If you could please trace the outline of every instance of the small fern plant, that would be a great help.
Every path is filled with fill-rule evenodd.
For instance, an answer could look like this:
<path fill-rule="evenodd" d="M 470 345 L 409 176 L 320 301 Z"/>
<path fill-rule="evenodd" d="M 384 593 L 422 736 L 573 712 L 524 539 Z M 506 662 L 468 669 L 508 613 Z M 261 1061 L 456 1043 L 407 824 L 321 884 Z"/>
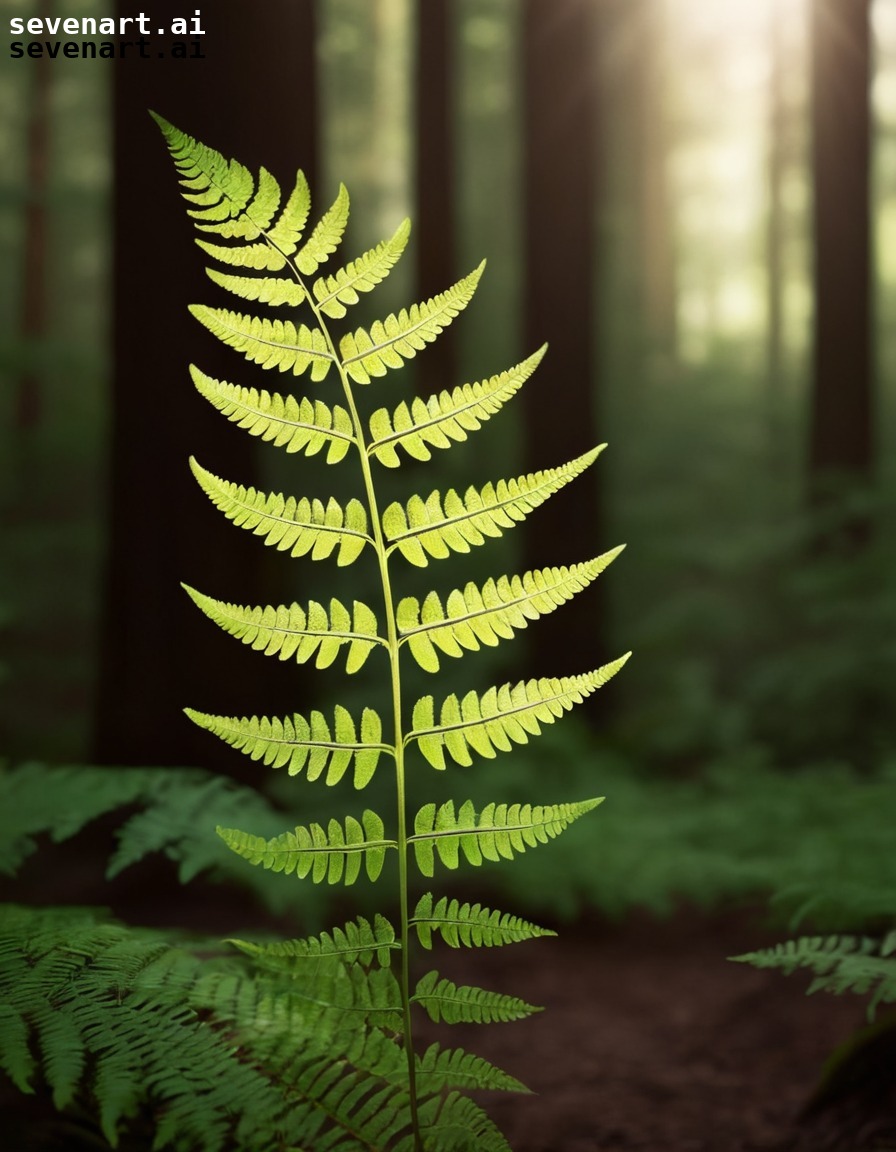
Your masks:
<path fill-rule="evenodd" d="M 394 810 L 385 815 L 372 810 L 297 827 L 269 840 L 248 830 L 217 828 L 226 845 L 252 864 L 318 883 L 351 885 L 363 872 L 375 882 L 392 858 L 397 924 L 377 913 L 309 939 L 266 944 L 238 943 L 257 963 L 319 987 L 318 1006 L 336 985 L 343 991 L 333 1008 L 346 1012 L 346 987 L 354 1014 L 401 1051 L 407 1111 L 391 1112 L 387 1132 L 375 1121 L 376 1101 L 357 1088 L 357 1144 L 319 1134 L 313 1147 L 427 1150 L 508 1147 L 498 1131 L 459 1089 L 522 1088 L 514 1079 L 467 1053 L 414 1050 L 414 1013 L 421 1010 L 437 1023 L 515 1021 L 537 1010 L 512 995 L 457 985 L 432 970 L 412 979 L 412 948 L 431 949 L 437 938 L 451 946 L 498 946 L 553 934 L 511 914 L 427 892 L 412 905 L 411 870 L 430 880 L 440 867 L 505 860 L 551 839 L 598 805 L 598 799 L 558 803 L 427 803 L 411 812 L 407 773 L 469 764 L 525 742 L 615 675 L 628 656 L 582 674 L 509 683 L 436 701 L 430 694 L 410 702 L 404 685 L 409 661 L 436 675 L 444 659 L 497 644 L 587 587 L 619 553 L 618 548 L 583 562 L 506 576 L 419 598 L 395 593 L 399 565 L 423 566 L 501 535 L 595 462 L 601 447 L 561 466 L 459 492 L 433 492 L 381 507 L 382 472 L 465 440 L 514 396 L 539 363 L 544 349 L 501 374 L 423 399 L 366 409 L 368 389 L 428 346 L 472 300 L 482 266 L 441 294 L 366 327 L 341 327 L 351 307 L 386 278 L 408 242 L 408 220 L 391 237 L 336 271 L 321 272 L 343 239 L 350 208 L 345 187 L 306 237 L 311 195 L 301 170 L 284 204 L 277 180 L 262 167 L 257 176 L 154 115 L 171 152 L 203 253 L 217 265 L 207 272 L 218 288 L 270 311 L 264 315 L 196 304 L 190 311 L 212 334 L 254 363 L 294 379 L 308 375 L 313 388 L 335 381 L 336 400 L 280 393 L 215 379 L 191 366 L 192 378 L 200 394 L 237 426 L 288 453 L 322 456 L 328 465 L 353 464 L 358 494 L 347 501 L 265 493 L 215 475 L 191 459 L 192 472 L 210 500 L 234 523 L 290 556 L 348 566 L 368 556 L 377 575 L 367 599 L 247 607 L 187 588 L 198 607 L 228 634 L 268 656 L 326 668 L 341 658 L 350 674 L 372 659 L 383 661 L 384 700 L 354 716 L 345 706 L 282 717 L 228 717 L 187 710 L 190 719 L 255 760 L 333 787 L 347 777 L 361 791 L 386 760 L 394 782 Z M 350 1058 L 333 1075 L 352 1080 Z"/>

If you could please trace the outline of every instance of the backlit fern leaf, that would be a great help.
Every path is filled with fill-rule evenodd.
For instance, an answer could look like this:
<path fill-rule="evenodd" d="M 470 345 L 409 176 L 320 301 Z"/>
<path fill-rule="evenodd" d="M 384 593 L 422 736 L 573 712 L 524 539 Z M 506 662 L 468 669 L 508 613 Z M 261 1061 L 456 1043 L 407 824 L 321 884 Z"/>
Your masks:
<path fill-rule="evenodd" d="M 425 500 L 415 494 L 404 507 L 396 501 L 385 510 L 382 520 L 384 532 L 391 548 L 398 549 L 409 562 L 421 567 L 427 566 L 429 558 L 444 559 L 453 551 L 467 553 L 472 546 L 484 544 L 487 539 L 501 536 L 504 530 L 513 527 L 557 491 L 592 464 L 602 450 L 601 446 L 560 467 L 486 485 L 481 490 L 470 486 L 462 497 L 452 488 L 443 495 L 435 490 Z"/>
<path fill-rule="evenodd" d="M 401 460 L 396 449 L 401 448 L 414 459 L 425 461 L 431 458 L 431 448 L 448 449 L 453 443 L 467 440 L 469 432 L 477 430 L 515 394 L 539 364 L 546 350 L 544 345 L 540 350 L 513 368 L 479 383 L 467 384 L 425 399 L 414 398 L 409 405 L 402 401 L 391 415 L 386 408 L 377 409 L 371 416 L 369 424 L 372 439 L 366 451 L 387 467 L 399 467 Z"/>
<path fill-rule="evenodd" d="M 344 185 L 340 184 L 337 198 L 315 227 L 307 242 L 295 255 L 295 265 L 303 276 L 312 276 L 317 270 L 338 247 L 343 237 L 349 216 L 349 195 Z"/>
<path fill-rule="evenodd" d="M 399 946 L 394 928 L 385 917 L 377 913 L 372 924 L 363 917 L 316 936 L 298 940 L 278 941 L 265 944 L 257 944 L 241 940 L 230 940 L 232 944 L 258 961 L 277 969 L 294 970 L 293 961 L 334 957 L 346 962 L 356 961 L 363 965 L 370 965 L 375 958 L 381 967 L 389 967 L 391 951 Z"/>
<path fill-rule="evenodd" d="M 350 885 L 358 878 L 363 861 L 368 878 L 373 881 L 379 876 L 385 860 L 386 850 L 396 846 L 395 841 L 385 838 L 385 827 L 380 817 L 370 810 L 365 810 L 360 821 L 350 816 L 345 819 L 344 826 L 334 819 L 330 820 L 326 829 L 315 822 L 307 827 L 302 826 L 269 840 L 234 829 L 218 828 L 217 833 L 232 850 L 253 864 L 288 875 L 295 873 L 300 879 L 310 875 L 315 884 L 325 881 L 331 884 L 341 882 Z"/>
<path fill-rule="evenodd" d="M 559 835 L 575 820 L 595 808 L 603 801 L 599 799 L 545 806 L 525 804 L 487 804 L 478 815 L 472 801 L 465 801 L 456 813 L 453 800 L 438 806 L 430 802 L 418 810 L 414 821 L 415 834 L 408 839 L 413 843 L 418 868 L 423 875 L 430 877 L 434 874 L 434 857 L 437 853 L 441 863 L 452 870 L 458 866 L 461 850 L 468 863 L 477 867 L 485 860 L 496 862 L 545 843 Z"/>
<path fill-rule="evenodd" d="M 539 735 L 542 724 L 550 724 L 612 678 L 627 661 L 630 653 L 594 671 L 577 676 L 524 681 L 490 688 L 481 696 L 473 690 L 459 700 L 453 693 L 443 701 L 436 724 L 433 698 L 427 695 L 416 702 L 413 713 L 413 729 L 406 740 L 416 740 L 421 752 L 431 765 L 440 770 L 445 768 L 445 750 L 457 764 L 468 766 L 472 763 L 471 750 L 492 759 L 498 750 L 509 751 L 514 743 L 527 743 L 531 735 Z"/>
<path fill-rule="evenodd" d="M 391 368 L 399 368 L 435 339 L 467 305 L 473 296 L 485 262 L 451 288 L 426 302 L 412 305 L 409 310 L 402 309 L 397 315 L 392 314 L 384 321 L 375 321 L 369 331 L 361 328 L 344 336 L 340 342 L 339 349 L 343 367 L 354 382 L 368 385 L 373 377 L 382 377 Z"/>
<path fill-rule="evenodd" d="M 350 765 L 354 764 L 354 786 L 359 789 L 367 785 L 374 774 L 380 754 L 389 747 L 382 744 L 382 723 L 377 713 L 368 707 L 363 710 L 359 734 L 351 714 L 340 705 L 336 705 L 332 727 L 322 712 L 312 710 L 308 719 L 298 714 L 283 719 L 262 717 L 234 718 L 209 715 L 185 708 L 186 715 L 197 725 L 210 731 L 231 746 L 275 769 L 286 766 L 290 775 L 298 775 L 307 764 L 306 777 L 313 782 L 327 770 L 325 784 L 334 785 L 342 778 Z"/>
<path fill-rule="evenodd" d="M 183 585 L 193 601 L 206 615 L 227 632 L 253 648 L 283 660 L 294 658 L 301 664 L 315 656 L 315 667 L 330 667 L 344 646 L 348 645 L 346 670 L 350 673 L 360 670 L 375 645 L 384 643 L 378 635 L 375 613 L 366 605 L 354 600 L 352 613 L 339 601 L 331 599 L 329 610 L 314 600 L 304 608 L 294 603 L 290 605 L 242 607 L 216 600 Z"/>
<path fill-rule="evenodd" d="M 341 405 L 329 407 L 319 400 L 299 399 L 253 388 L 243 387 L 209 377 L 191 365 L 191 375 L 200 394 L 232 421 L 253 435 L 284 449 L 288 453 L 303 452 L 310 457 L 326 447 L 326 463 L 338 463 L 355 442 L 351 417 Z"/>
<path fill-rule="evenodd" d="M 399 602 L 396 616 L 402 642 L 407 643 L 417 663 L 428 672 L 437 672 L 440 666 L 438 650 L 452 657 L 462 656 L 465 650 L 477 651 L 482 644 L 493 646 L 513 636 L 514 630 L 526 627 L 529 621 L 551 612 L 593 581 L 623 549 L 618 547 L 591 560 L 568 567 L 548 568 L 488 581 L 480 588 L 472 582 L 449 593 L 444 607 L 436 592 L 429 592 L 422 604 L 414 597 L 407 597 Z"/>
<path fill-rule="evenodd" d="M 212 281 L 229 292 L 243 299 L 267 304 L 275 307 L 285 305 L 296 307 L 306 299 L 307 295 L 303 285 L 292 279 L 282 278 L 230 275 L 208 267 L 206 273 Z"/>
<path fill-rule="evenodd" d="M 412 1000 L 421 1005 L 435 1023 L 443 1020 L 447 1023 L 479 1023 L 508 1022 L 525 1018 L 542 1009 L 528 1004 L 518 998 L 470 986 L 458 986 L 448 979 L 440 978 L 437 971 L 430 971 L 418 981 Z"/>
<path fill-rule="evenodd" d="M 807 992 L 824 991 L 839 994 L 851 992 L 861 995 L 871 994 L 868 1010 L 869 1018 L 873 1018 L 879 1004 L 896 1002 L 896 929 L 882 939 L 844 935 L 804 937 L 782 943 L 771 948 L 730 958 L 762 969 L 775 968 L 789 975 L 799 968 L 806 968 L 817 974 Z"/>
<path fill-rule="evenodd" d="M 340 318 L 346 315 L 347 307 L 359 302 L 359 293 L 369 292 L 385 279 L 405 249 L 410 232 L 410 221 L 405 219 L 390 239 L 381 243 L 332 275 L 318 279 L 312 286 L 312 291 L 318 306 L 323 313 L 332 318 Z"/>
<path fill-rule="evenodd" d="M 291 371 L 295 376 L 310 370 L 312 381 L 319 382 L 325 379 L 333 362 L 333 358 L 323 333 L 317 328 L 312 329 L 303 323 L 297 326 L 290 321 L 272 320 L 245 315 L 225 309 L 216 309 L 203 305 L 193 305 L 189 307 L 192 315 L 220 340 L 243 354 L 246 359 L 268 369 L 275 368 L 282 372 Z"/>
<path fill-rule="evenodd" d="M 297 557 L 310 553 L 312 559 L 324 559 L 338 549 L 337 562 L 340 566 L 352 563 L 371 539 L 367 532 L 367 513 L 358 499 L 350 500 L 344 510 L 332 497 L 325 506 L 321 500 L 287 498 L 280 494 L 268 494 L 223 480 L 208 472 L 191 457 L 190 466 L 200 485 L 215 505 L 238 526 L 264 537 L 266 544 Z"/>
<path fill-rule="evenodd" d="M 423 947 L 431 950 L 433 933 L 437 933 L 451 947 L 467 946 L 480 947 L 500 946 L 540 937 L 557 936 L 554 931 L 545 929 L 515 916 L 473 904 L 443 897 L 434 904 L 432 895 L 426 892 L 418 901 L 411 922 Z"/>

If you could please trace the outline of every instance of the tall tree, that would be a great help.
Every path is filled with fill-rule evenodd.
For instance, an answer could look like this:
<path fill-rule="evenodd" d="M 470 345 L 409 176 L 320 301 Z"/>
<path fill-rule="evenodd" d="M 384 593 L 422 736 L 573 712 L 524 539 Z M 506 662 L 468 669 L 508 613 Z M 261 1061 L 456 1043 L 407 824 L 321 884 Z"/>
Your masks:
<path fill-rule="evenodd" d="M 814 193 L 815 302 L 814 362 L 809 463 L 809 502 L 816 508 L 827 505 L 842 484 L 868 483 L 874 472 L 870 199 L 870 124 L 869 101 L 871 75 L 870 0 L 811 0 L 812 166 Z M 857 544 L 867 535 L 868 525 L 860 517 L 848 525 L 848 537 Z"/>
<path fill-rule="evenodd" d="M 417 299 L 426 299 L 446 289 L 453 281 L 455 273 L 456 220 L 455 215 L 454 77 L 455 73 L 450 0 L 416 0 L 417 25 L 415 75 L 416 147 L 416 211 L 415 215 Z M 421 383 L 427 393 L 449 388 L 456 383 L 457 352 L 456 329 L 451 327 L 442 334 L 439 355 L 427 359 Z"/>
<path fill-rule="evenodd" d="M 553 466 L 593 446 L 598 437 L 599 387 L 596 334 L 598 316 L 595 253 L 601 174 L 598 16 L 603 6 L 592 0 L 525 0 L 523 7 L 523 63 L 525 283 L 524 326 L 528 342 L 546 340 L 551 344 L 546 362 L 522 394 L 525 414 L 524 457 L 525 471 Z M 526 567 L 541 567 L 562 541 L 570 562 L 593 554 L 594 541 L 603 534 L 597 484 L 606 485 L 606 466 L 599 465 L 553 498 L 550 517 L 533 516 L 526 529 Z M 605 656 L 602 622 L 603 591 L 601 582 L 569 603 L 556 618 L 542 622 L 529 634 L 531 667 L 542 675 L 570 667 L 571 657 L 581 669 L 595 667 Z"/>
<path fill-rule="evenodd" d="M 241 161 L 256 170 L 262 162 L 291 187 L 298 158 L 315 189 L 316 118 L 314 0 L 268 0 L 261 18 L 237 0 L 222 0 L 203 11 L 204 36 L 193 38 L 203 58 L 172 59 L 172 38 L 157 34 L 184 14 L 177 0 L 161 0 L 153 6 L 149 59 L 126 56 L 115 67 L 114 371 L 110 426 L 109 528 L 95 749 L 101 763 L 203 763 L 213 754 L 206 741 L 196 739 L 180 711 L 189 702 L 211 697 L 237 712 L 254 707 L 250 689 L 276 694 L 296 685 L 280 677 L 265 685 L 267 663 L 203 621 L 178 585 L 183 580 L 212 595 L 245 603 L 264 592 L 262 577 L 270 558 L 246 533 L 233 533 L 208 504 L 189 474 L 187 460 L 192 451 L 214 472 L 242 483 L 258 483 L 253 445 L 194 393 L 186 369 L 192 355 L 210 375 L 247 382 L 252 369 L 219 343 L 204 337 L 186 309 L 191 302 L 215 302 L 215 290 L 202 271 L 202 261 L 169 239 L 189 231 L 178 195 L 172 194 L 170 160 L 146 110 L 152 108 L 189 133 L 226 153 L 232 141 Z M 119 0 L 118 15 L 136 17 L 141 9 L 136 0 Z"/>

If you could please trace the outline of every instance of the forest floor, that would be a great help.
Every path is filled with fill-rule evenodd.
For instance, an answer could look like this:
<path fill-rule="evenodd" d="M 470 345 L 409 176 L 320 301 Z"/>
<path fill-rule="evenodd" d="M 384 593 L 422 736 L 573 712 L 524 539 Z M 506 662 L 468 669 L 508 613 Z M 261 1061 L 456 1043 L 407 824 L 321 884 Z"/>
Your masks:
<path fill-rule="evenodd" d="M 757 917 L 744 914 L 710 915 L 684 911 L 663 922 L 634 914 L 619 924 L 596 920 L 522 947 L 440 953 L 440 972 L 456 981 L 508 992 L 547 1010 L 520 1023 L 451 1029 L 452 1042 L 487 1058 L 522 1081 L 538 1095 L 480 1094 L 480 1099 L 517 1152 L 854 1152 L 860 1149 L 896 1149 L 896 1053 L 892 1041 L 864 1068 L 856 1063 L 854 1080 L 843 1096 L 806 1112 L 829 1052 L 866 1024 L 865 1001 L 855 996 L 805 995 L 808 980 L 732 963 L 725 959 L 787 938 L 787 932 L 770 932 Z"/>

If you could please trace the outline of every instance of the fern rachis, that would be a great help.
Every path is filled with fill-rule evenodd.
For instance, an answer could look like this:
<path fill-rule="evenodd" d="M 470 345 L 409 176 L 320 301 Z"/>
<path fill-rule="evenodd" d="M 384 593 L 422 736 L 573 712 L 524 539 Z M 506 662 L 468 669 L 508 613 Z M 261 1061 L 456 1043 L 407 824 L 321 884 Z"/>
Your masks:
<path fill-rule="evenodd" d="M 339 705 L 330 715 L 226 718 L 188 709 L 191 719 L 253 758 L 335 786 L 350 770 L 355 789 L 364 789 L 383 757 L 394 765 L 394 816 L 388 821 L 371 810 L 267 838 L 233 828 L 218 829 L 226 845 L 252 863 L 319 882 L 351 884 L 363 871 L 375 881 L 393 852 L 397 863 L 398 928 L 379 915 L 307 940 L 264 946 L 241 941 L 238 946 L 275 975 L 319 985 L 311 1000 L 336 1029 L 348 1018 L 367 1021 L 358 1059 L 374 1051 L 385 1082 L 396 1083 L 395 1043 L 379 1030 L 396 1029 L 403 1051 L 406 1116 L 387 1092 L 390 1110 L 378 1129 L 370 1099 L 357 1103 L 372 1138 L 333 1146 L 440 1152 L 507 1147 L 480 1109 L 451 1089 L 523 1087 L 477 1058 L 433 1048 L 418 1057 L 412 1040 L 414 1004 L 438 1021 L 518 1019 L 537 1010 L 514 997 L 456 985 L 432 971 L 411 983 L 411 946 L 431 950 L 435 936 L 454 947 L 505 945 L 545 935 L 547 931 L 509 914 L 427 893 L 410 909 L 410 869 L 433 877 L 436 861 L 448 868 L 503 859 L 549 841 L 600 802 L 594 799 L 562 804 L 427 804 L 411 813 L 407 796 L 409 756 L 444 770 L 447 756 L 461 766 L 526 741 L 613 676 L 628 657 L 580 675 L 534 680 L 448 698 L 437 708 L 431 695 L 408 701 L 401 672 L 409 659 L 431 674 L 440 671 L 440 655 L 460 656 L 483 645 L 497 645 L 585 588 L 616 557 L 619 548 L 583 562 L 503 577 L 418 599 L 394 593 L 396 563 L 423 566 L 507 532 L 595 461 L 600 447 L 562 466 L 468 490 L 416 496 L 381 509 L 376 468 L 400 468 L 403 452 L 419 461 L 468 437 L 512 398 L 540 361 L 544 349 L 498 377 L 363 415 L 366 389 L 422 351 L 471 302 L 483 265 L 442 293 L 366 327 L 334 330 L 363 293 L 373 292 L 401 256 L 410 230 L 405 221 L 390 238 L 335 272 L 319 272 L 340 246 L 350 202 L 345 187 L 306 239 L 311 193 L 301 172 L 282 210 L 279 185 L 267 171 L 253 174 L 156 117 L 177 167 L 204 254 L 239 273 L 208 270 L 214 284 L 240 299 L 276 309 L 303 309 L 294 320 L 196 304 L 190 311 L 212 334 L 255 364 L 295 380 L 307 374 L 313 387 L 337 377 L 340 398 L 297 397 L 213 379 L 191 367 L 198 392 L 238 427 L 287 452 L 321 456 L 329 466 L 355 461 L 359 494 L 342 507 L 335 499 L 268 494 L 215 475 L 191 460 L 195 479 L 223 514 L 280 551 L 346 566 L 372 555 L 383 621 L 367 602 L 243 607 L 186 589 L 207 617 L 241 641 L 268 655 L 329 666 L 344 653 L 348 673 L 377 658 L 388 663 L 388 699 L 384 716 L 370 706 L 357 718 Z"/>

